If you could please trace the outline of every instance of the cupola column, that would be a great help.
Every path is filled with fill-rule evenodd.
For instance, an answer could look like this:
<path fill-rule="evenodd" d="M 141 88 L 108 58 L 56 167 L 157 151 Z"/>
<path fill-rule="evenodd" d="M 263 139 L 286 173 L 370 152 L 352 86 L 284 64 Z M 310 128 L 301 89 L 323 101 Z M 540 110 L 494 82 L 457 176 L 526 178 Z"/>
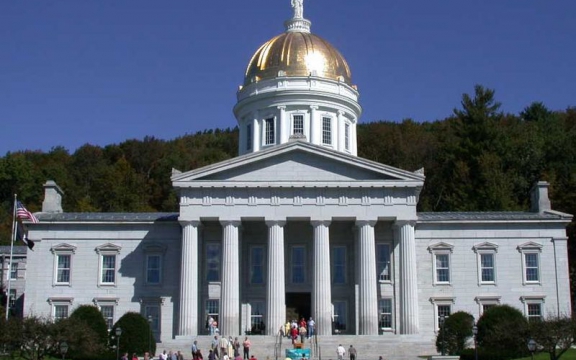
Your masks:
<path fill-rule="evenodd" d="M 290 130 L 289 123 L 286 118 L 286 106 L 277 106 L 278 109 L 280 113 L 279 119 L 280 118 L 279 130 L 280 134 L 280 144 L 283 144 L 289 141 L 289 131 Z"/>
<path fill-rule="evenodd" d="M 239 227 L 241 223 L 239 220 L 221 220 L 223 231 L 222 262 L 221 302 L 220 333 L 232 336 L 240 334 L 240 306 L 239 275 L 240 271 L 239 262 Z"/>
<path fill-rule="evenodd" d="M 375 252 L 375 232 L 374 227 L 377 221 L 357 221 L 356 224 L 358 232 L 359 250 L 359 260 L 360 264 L 359 269 L 360 272 L 359 277 L 359 331 L 360 335 L 378 335 L 378 320 L 377 297 L 376 261 Z"/>
<path fill-rule="evenodd" d="M 266 331 L 267 335 L 275 335 L 279 328 L 283 325 L 286 318 L 285 288 L 284 247 L 284 221 L 266 221 L 268 228 L 268 248 L 267 271 L 267 295 L 266 300 L 267 304 L 266 327 Z"/>
<path fill-rule="evenodd" d="M 331 288 L 330 259 L 329 234 L 329 229 L 330 221 L 312 221 L 314 236 L 314 258 L 313 281 L 312 304 L 313 315 L 315 319 L 317 332 L 318 335 L 332 335 L 332 311 Z"/>
<path fill-rule="evenodd" d="M 319 137 L 320 131 L 319 120 L 317 114 L 318 106 L 314 105 L 313 105 L 311 106 L 310 107 L 310 143 L 317 144 L 319 144 Z"/>
<path fill-rule="evenodd" d="M 401 302 L 400 317 L 401 334 L 417 334 L 419 330 L 418 297 L 417 280 L 417 266 L 414 223 L 409 221 L 397 221 L 396 224 L 399 234 L 400 260 L 400 298 Z"/>
<path fill-rule="evenodd" d="M 260 134 L 260 125 L 258 117 L 258 113 L 257 111 L 253 113 L 252 118 L 253 118 L 252 123 L 252 130 L 253 134 L 252 137 L 253 147 L 252 145 L 253 152 L 256 152 L 260 150 L 261 137 Z"/>
<path fill-rule="evenodd" d="M 183 336 L 193 336 L 198 335 L 198 245 L 200 221 L 181 221 L 182 230 L 181 267 L 180 283 L 179 314 L 179 323 L 178 335 Z"/>

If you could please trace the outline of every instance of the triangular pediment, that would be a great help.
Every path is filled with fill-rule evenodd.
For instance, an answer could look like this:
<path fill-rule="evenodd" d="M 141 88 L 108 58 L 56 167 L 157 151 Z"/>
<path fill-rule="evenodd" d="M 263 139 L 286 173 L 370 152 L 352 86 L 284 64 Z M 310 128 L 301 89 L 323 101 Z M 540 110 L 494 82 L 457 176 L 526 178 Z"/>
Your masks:
<path fill-rule="evenodd" d="M 335 151 L 301 141 L 298 141 L 277 146 L 271 149 L 245 155 L 205 167 L 187 172 L 174 174 L 171 179 L 175 184 L 196 181 L 257 182 L 339 182 L 362 181 L 414 181 L 421 182 L 425 179 L 423 175 L 403 170 L 364 159 Z"/>

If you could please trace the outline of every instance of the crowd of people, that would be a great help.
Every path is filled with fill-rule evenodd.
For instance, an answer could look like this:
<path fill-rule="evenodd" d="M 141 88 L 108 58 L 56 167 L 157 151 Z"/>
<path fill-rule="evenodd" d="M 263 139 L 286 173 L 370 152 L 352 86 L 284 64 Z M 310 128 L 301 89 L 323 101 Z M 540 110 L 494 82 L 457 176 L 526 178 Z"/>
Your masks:
<path fill-rule="evenodd" d="M 281 334 L 291 339 L 293 344 L 295 344 L 299 337 L 301 343 L 303 344 L 305 340 L 310 338 L 314 336 L 315 332 L 315 328 L 316 324 L 311 316 L 307 322 L 303 317 L 299 322 L 296 320 L 288 321 L 280 330 Z"/>

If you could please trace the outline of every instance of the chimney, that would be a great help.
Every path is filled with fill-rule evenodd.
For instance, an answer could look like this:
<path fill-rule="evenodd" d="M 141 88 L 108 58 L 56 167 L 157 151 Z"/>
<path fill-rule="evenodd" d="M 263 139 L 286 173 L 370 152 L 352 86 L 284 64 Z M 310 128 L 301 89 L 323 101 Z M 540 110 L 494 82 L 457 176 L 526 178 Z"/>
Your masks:
<path fill-rule="evenodd" d="M 549 199 L 548 194 L 549 183 L 545 181 L 538 181 L 531 189 L 531 212 L 543 213 L 544 211 L 551 210 L 551 204 Z"/>
<path fill-rule="evenodd" d="M 44 200 L 42 206 L 42 212 L 49 213 L 63 213 L 62 204 L 62 196 L 64 193 L 60 187 L 52 180 L 48 180 L 44 185 Z"/>

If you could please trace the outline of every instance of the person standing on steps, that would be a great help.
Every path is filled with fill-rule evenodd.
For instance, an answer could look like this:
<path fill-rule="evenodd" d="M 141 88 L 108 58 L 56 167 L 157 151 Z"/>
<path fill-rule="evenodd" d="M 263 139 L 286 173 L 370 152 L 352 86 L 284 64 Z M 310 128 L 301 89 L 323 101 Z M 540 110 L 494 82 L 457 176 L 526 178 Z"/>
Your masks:
<path fill-rule="evenodd" d="M 251 343 L 247 336 L 243 342 L 243 359 L 248 360 L 250 357 L 250 349 Z"/>
<path fill-rule="evenodd" d="M 350 360 L 356 360 L 357 354 L 357 350 L 352 346 L 354 345 L 350 345 L 348 353 L 349 353 L 349 356 Z"/>
<path fill-rule="evenodd" d="M 340 344 L 339 345 L 337 348 L 337 352 L 338 360 L 343 360 L 343 358 L 346 352 L 345 348 Z"/>

